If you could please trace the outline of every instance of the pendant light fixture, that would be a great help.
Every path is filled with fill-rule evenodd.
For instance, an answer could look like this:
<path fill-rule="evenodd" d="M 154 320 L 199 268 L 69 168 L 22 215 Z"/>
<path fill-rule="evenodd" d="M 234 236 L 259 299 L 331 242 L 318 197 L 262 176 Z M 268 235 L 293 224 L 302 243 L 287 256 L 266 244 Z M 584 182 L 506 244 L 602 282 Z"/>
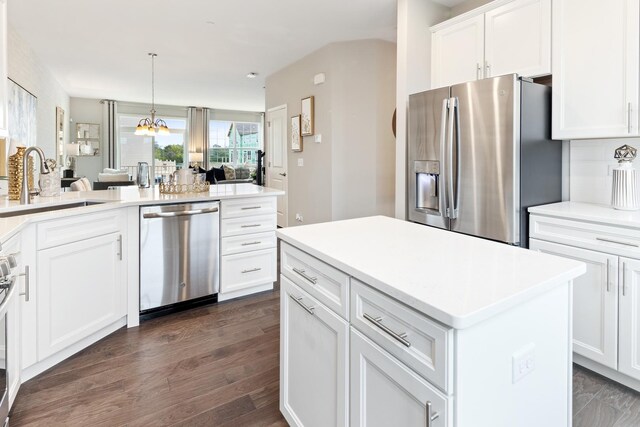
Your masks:
<path fill-rule="evenodd" d="M 155 107 L 155 75 L 154 62 L 157 55 L 156 53 L 147 53 L 151 56 L 152 68 L 151 78 L 152 94 L 152 103 L 150 112 L 151 116 L 140 120 L 135 131 L 135 135 L 149 136 L 162 135 L 168 135 L 170 132 L 164 120 L 155 117 L 156 112 Z"/>

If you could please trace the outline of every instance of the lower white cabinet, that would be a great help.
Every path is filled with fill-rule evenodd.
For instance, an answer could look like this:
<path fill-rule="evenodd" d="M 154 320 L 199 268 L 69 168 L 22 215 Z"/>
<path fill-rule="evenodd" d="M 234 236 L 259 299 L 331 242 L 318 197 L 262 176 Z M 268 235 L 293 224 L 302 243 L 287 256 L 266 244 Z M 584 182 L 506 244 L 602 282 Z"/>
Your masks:
<path fill-rule="evenodd" d="M 583 262 L 587 265 L 587 273 L 574 280 L 573 297 L 573 351 L 578 354 L 600 363 L 613 369 L 617 369 L 618 359 L 618 257 L 614 255 L 553 243 L 531 239 L 530 244 L 530 249 L 577 260 Z"/>
<path fill-rule="evenodd" d="M 275 281 L 277 273 L 277 253 L 275 248 L 258 251 L 240 253 L 221 257 L 221 293 L 228 293 L 250 288 Z"/>
<path fill-rule="evenodd" d="M 281 275 L 281 332 L 280 409 L 290 425 L 307 427 L 348 426 L 348 367 L 349 327 L 348 323 L 285 277 Z"/>
<path fill-rule="evenodd" d="M 351 426 L 367 427 L 406 426 L 425 426 L 432 427 L 448 425 L 448 398 L 437 390 L 426 381 L 353 328 L 351 328 L 351 355 L 350 359 L 351 391 L 350 399 L 351 415 Z"/>
<path fill-rule="evenodd" d="M 126 315 L 126 272 L 122 265 L 122 235 L 118 233 L 109 234 L 38 251 L 37 260 L 38 282 L 38 359 L 41 360 L 87 337 L 120 319 Z"/>
<path fill-rule="evenodd" d="M 621 286 L 622 294 L 620 299 L 619 328 L 620 338 L 619 347 L 619 364 L 618 369 L 621 373 L 640 380 L 640 261 L 631 259 L 621 258 L 620 260 L 622 288 Z"/>

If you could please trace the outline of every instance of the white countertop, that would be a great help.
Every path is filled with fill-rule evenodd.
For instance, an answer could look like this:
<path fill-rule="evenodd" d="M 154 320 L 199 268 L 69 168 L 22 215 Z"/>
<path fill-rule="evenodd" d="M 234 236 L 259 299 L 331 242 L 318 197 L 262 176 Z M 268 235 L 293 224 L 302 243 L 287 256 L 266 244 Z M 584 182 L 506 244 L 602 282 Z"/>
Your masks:
<path fill-rule="evenodd" d="M 528 208 L 530 213 L 564 218 L 580 220 L 640 229 L 640 211 L 629 211 L 617 210 L 608 205 L 574 202 L 562 202 Z"/>
<path fill-rule="evenodd" d="M 379 216 L 282 229 L 278 230 L 277 236 L 287 242 L 425 314 L 449 326 L 459 329 L 466 328 L 546 292 L 584 273 L 587 266 L 579 262 L 391 218 Z"/>
<path fill-rule="evenodd" d="M 0 197 L 0 240 L 5 240 L 17 232 L 22 226 L 31 221 L 55 218 L 86 212 L 91 212 L 122 207 L 174 203 L 202 202 L 206 201 L 256 197 L 275 196 L 285 194 L 282 191 L 247 183 L 227 184 L 212 185 L 208 193 L 189 193 L 172 195 L 168 194 L 160 194 L 157 187 L 142 189 L 134 186 L 122 187 L 112 190 L 106 190 L 83 192 L 65 192 L 55 197 L 36 197 L 30 205 L 21 205 L 19 201 L 10 201 L 6 196 Z M 15 213 L 40 208 L 48 208 L 86 202 L 86 203 L 98 203 L 92 205 L 3 218 L 1 216 L 7 213 Z"/>

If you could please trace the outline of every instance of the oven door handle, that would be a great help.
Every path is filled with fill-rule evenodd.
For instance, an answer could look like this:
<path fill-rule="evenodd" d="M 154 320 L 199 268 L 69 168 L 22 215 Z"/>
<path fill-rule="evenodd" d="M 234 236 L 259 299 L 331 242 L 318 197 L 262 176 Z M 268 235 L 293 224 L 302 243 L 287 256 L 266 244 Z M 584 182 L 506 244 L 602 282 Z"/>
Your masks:
<path fill-rule="evenodd" d="M 219 208 L 215 207 L 211 208 L 196 210 L 190 210 L 174 212 L 147 213 L 143 214 L 143 218 L 147 219 L 152 218 L 166 218 L 173 217 L 188 216 L 218 212 Z"/>
<path fill-rule="evenodd" d="M 14 291 L 15 293 L 16 276 L 12 276 L 14 277 L 11 277 L 9 286 L 7 288 L 6 295 L 1 304 L 0 305 L 0 317 L 4 316 L 6 314 L 9 302 L 13 296 Z"/>

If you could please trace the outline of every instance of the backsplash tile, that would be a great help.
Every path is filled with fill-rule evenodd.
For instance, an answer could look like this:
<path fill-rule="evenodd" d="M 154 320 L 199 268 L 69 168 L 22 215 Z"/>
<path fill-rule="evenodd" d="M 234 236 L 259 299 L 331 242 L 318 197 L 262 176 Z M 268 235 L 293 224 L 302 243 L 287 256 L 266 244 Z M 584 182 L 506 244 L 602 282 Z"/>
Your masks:
<path fill-rule="evenodd" d="M 589 140 L 575 140 L 570 142 L 569 155 L 569 197 L 571 201 L 604 204 L 610 204 L 611 198 L 612 177 L 608 171 L 618 164 L 613 158 L 615 149 L 625 144 L 633 146 L 640 149 L 640 138 L 626 138 L 624 139 Z M 637 170 L 640 165 L 636 165 Z"/>

